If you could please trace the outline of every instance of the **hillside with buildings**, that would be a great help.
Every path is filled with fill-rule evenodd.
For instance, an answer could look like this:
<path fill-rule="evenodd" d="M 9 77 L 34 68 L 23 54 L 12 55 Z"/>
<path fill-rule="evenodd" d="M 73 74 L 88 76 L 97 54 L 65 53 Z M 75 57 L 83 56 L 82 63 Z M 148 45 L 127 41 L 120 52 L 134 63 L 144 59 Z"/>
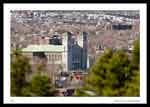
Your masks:
<path fill-rule="evenodd" d="M 63 76 L 62 72 L 69 73 L 65 75 L 72 75 L 74 72 L 76 77 L 77 73 L 84 73 L 86 74 L 89 69 L 95 62 L 98 57 L 103 54 L 106 49 L 110 48 L 114 51 L 121 49 L 130 55 L 132 50 L 133 42 L 140 36 L 140 32 L 139 27 L 140 26 L 139 11 L 78 11 L 48 11 L 50 10 L 44 11 L 38 11 L 26 10 L 24 11 L 11 11 L 11 50 L 18 48 L 20 48 L 23 55 L 27 56 L 30 60 L 30 64 L 32 65 L 32 72 L 28 77 L 29 81 L 36 70 L 37 64 L 41 64 L 43 66 L 42 73 L 46 73 L 53 81 L 54 83 L 60 81 L 58 82 L 67 81 L 64 83 L 69 84 L 69 87 L 78 87 L 78 79 L 72 80 L 74 81 L 69 81 L 68 77 Z M 62 84 L 60 88 L 63 88 Z"/>
<path fill-rule="evenodd" d="M 31 38 L 34 36 L 52 36 L 53 33 L 57 31 L 61 34 L 68 31 L 73 32 L 80 32 L 85 31 L 89 33 L 90 37 L 96 38 L 100 36 L 100 37 L 104 37 L 108 38 L 104 35 L 108 35 L 113 36 L 115 33 L 117 37 L 120 35 L 127 35 L 121 38 L 123 38 L 123 39 L 128 37 L 128 39 L 132 38 L 131 34 L 132 36 L 137 35 L 139 32 L 139 12 L 137 11 L 12 11 L 11 14 L 11 47 L 26 47 L 28 43 L 29 44 L 32 44 Z M 117 31 L 117 33 L 114 32 L 116 32 L 114 25 L 118 25 L 119 24 L 131 25 L 133 26 L 132 30 L 128 29 L 126 30 L 127 34 L 126 34 L 122 31 Z M 123 27 L 127 27 L 129 26 L 125 26 Z"/>
<path fill-rule="evenodd" d="M 139 11 L 85 11 L 36 11 L 26 10 L 24 11 L 12 11 L 11 14 L 11 49 L 20 48 L 26 48 L 28 45 L 33 44 L 49 44 L 53 37 L 56 32 L 58 33 L 59 39 L 60 37 L 62 42 L 63 40 L 63 34 L 67 32 L 71 32 L 76 38 L 79 38 L 80 33 L 85 32 L 89 33 L 88 34 L 87 40 L 88 54 L 90 60 L 95 60 L 97 56 L 101 55 L 101 53 L 103 53 L 106 48 L 119 49 L 129 50 L 132 48 L 133 42 L 136 38 L 140 36 L 139 27 L 140 22 L 139 21 Z M 92 61 L 89 62 L 92 64 Z"/>

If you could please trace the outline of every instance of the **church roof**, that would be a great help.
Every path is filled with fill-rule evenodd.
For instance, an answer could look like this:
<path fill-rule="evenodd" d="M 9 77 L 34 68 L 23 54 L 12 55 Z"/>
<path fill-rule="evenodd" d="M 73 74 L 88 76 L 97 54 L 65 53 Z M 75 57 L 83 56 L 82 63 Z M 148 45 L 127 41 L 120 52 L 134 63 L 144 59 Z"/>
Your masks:
<path fill-rule="evenodd" d="M 64 50 L 64 46 L 62 45 L 30 45 L 26 48 L 24 48 L 23 47 L 22 52 L 63 52 Z"/>

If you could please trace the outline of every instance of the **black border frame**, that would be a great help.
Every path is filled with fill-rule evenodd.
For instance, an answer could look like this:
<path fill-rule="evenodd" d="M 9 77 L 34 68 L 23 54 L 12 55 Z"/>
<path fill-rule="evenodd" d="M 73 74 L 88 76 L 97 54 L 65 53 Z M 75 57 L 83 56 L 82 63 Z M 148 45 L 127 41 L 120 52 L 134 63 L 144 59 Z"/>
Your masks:
<path fill-rule="evenodd" d="M 146 3 L 147 2 L 148 4 L 148 0 L 91 0 L 93 1 L 87 0 L 20 0 L 22 1 L 18 0 L 2 0 L 3 3 L 20 3 L 18 2 L 25 3 Z"/>
<path fill-rule="evenodd" d="M 4 32 L 3 32 L 4 30 L 3 28 L 4 24 L 3 22 L 4 18 L 3 20 L 4 11 L 3 13 L 4 9 L 4 4 L 10 3 L 8 4 L 19 3 L 42 3 L 40 4 L 44 3 L 78 3 L 76 4 L 81 3 L 88 3 L 93 4 L 90 2 L 80 2 L 82 1 L 78 2 L 77 0 L 72 1 L 72 0 L 71 1 L 67 0 L 69 1 L 65 0 L 66 1 L 62 2 L 62 0 L 57 1 L 55 0 L 3 0 L 1 1 L 0 2 L 0 7 L 1 13 L 0 11 L 1 15 L 1 18 L 0 16 L 1 22 L 0 20 L 1 24 L 1 28 L 0 26 L 1 30 L 0 28 L 1 37 L 0 35 L 1 39 L 0 38 L 1 42 L 1 46 L 0 44 L 2 51 L 0 52 L 1 54 L 1 58 L 0 58 L 2 63 L 3 63 L 4 60 L 3 57 L 3 53 L 4 55 L 3 50 L 4 50 L 3 41 Z M 150 2 L 147 0 L 98 0 L 101 2 L 96 2 L 92 0 L 92 2 L 97 3 L 106 3 L 110 4 L 109 3 L 113 4 L 116 3 L 114 4 L 121 3 L 140 3 L 140 4 L 142 3 L 147 4 L 147 34 L 146 36 L 147 36 L 147 42 L 148 43 L 148 38 L 149 36 L 148 37 L 147 35 L 149 35 L 149 30 L 148 31 L 149 25 L 149 18 L 150 20 L 149 14 Z M 3 79 L 4 81 L 3 74 L 4 70 L 3 69 L 3 64 L 2 65 L 1 63 L 0 81 L 1 82 L 0 85 L 1 85 L 0 90 L 0 103 L 3 104 L 4 104 L 3 97 L 4 97 L 3 94 L 3 84 L 4 86 Z M 149 80 L 148 75 L 149 77 L 149 72 L 148 72 L 147 73 L 147 105 L 149 102 L 148 103 L 149 95 L 149 86 L 148 82 Z M 147 43 L 147 47 L 146 46 L 147 52 L 147 60 L 148 58 L 148 44 Z M 147 65 L 147 71 L 148 71 L 148 64 Z"/>

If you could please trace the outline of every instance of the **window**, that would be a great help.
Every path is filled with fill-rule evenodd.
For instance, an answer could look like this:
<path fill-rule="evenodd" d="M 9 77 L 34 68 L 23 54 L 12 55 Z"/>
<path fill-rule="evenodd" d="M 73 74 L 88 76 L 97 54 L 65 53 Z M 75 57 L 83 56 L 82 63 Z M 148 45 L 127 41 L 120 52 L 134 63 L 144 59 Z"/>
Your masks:
<path fill-rule="evenodd" d="M 80 67 L 80 63 L 72 63 L 72 69 L 75 70 L 79 69 Z"/>
<path fill-rule="evenodd" d="M 45 57 L 45 56 L 44 52 L 33 52 L 33 56 L 36 56 L 41 58 Z"/>

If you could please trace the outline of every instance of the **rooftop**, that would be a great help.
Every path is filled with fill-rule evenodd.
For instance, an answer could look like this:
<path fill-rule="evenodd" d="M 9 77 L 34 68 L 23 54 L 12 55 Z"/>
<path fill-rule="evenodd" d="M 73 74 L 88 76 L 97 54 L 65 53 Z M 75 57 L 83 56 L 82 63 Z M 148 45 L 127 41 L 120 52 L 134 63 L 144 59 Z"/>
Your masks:
<path fill-rule="evenodd" d="M 62 45 L 30 45 L 26 48 L 24 48 L 23 47 L 22 52 L 63 52 L 64 50 L 64 46 Z"/>

